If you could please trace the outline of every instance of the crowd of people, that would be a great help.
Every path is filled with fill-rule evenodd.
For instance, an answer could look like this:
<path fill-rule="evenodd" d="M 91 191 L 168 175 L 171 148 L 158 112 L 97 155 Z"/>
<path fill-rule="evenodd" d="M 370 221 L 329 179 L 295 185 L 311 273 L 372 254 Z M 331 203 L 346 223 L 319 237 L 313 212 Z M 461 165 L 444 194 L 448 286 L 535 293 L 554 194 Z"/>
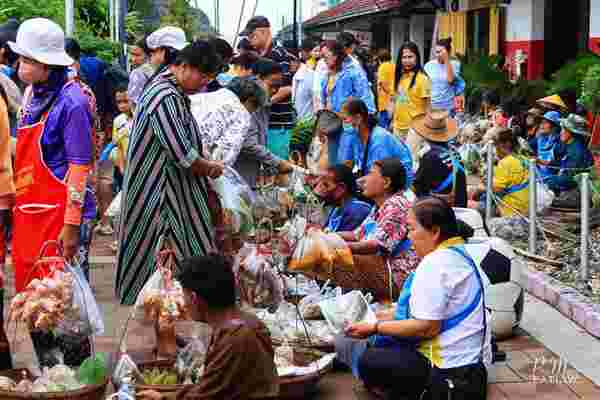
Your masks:
<path fill-rule="evenodd" d="M 379 300 L 397 301 L 396 309 L 379 315 L 376 323 L 350 325 L 336 341 L 337 355 L 370 390 L 417 398 L 427 388 L 439 400 L 453 390 L 468 399 L 484 398 L 491 351 L 483 293 L 490 282 L 463 245 L 474 232 L 456 219 L 453 207 L 481 208 L 481 190 L 468 191 L 466 167 L 455 146 L 465 102 L 460 63 L 452 57 L 451 39 L 436 42 L 434 59 L 424 63 L 416 43 L 403 43 L 394 64 L 389 50 L 379 50 L 375 67 L 352 35 L 344 31 L 334 41 L 304 42 L 297 53 L 274 42 L 268 18 L 257 16 L 248 21 L 236 50 L 221 38 L 188 41 L 182 28 L 162 27 L 129 48 L 131 70 L 128 79 L 118 79 L 115 70 L 87 54 L 52 21 L 39 17 L 0 33 L 0 232 L 0 261 L 3 265 L 10 231 L 16 290 L 21 291 L 36 275 L 33 266 L 45 242 L 59 241 L 65 259 L 76 261 L 89 279 L 89 249 L 94 234 L 115 235 L 113 248 L 117 255 L 115 294 L 122 305 L 132 305 L 156 268 L 155 247 L 164 238 L 177 258 L 180 281 L 195 318 L 213 325 L 218 346 L 211 348 L 202 385 L 179 394 L 181 398 L 268 398 L 277 394 L 271 342 L 261 322 L 236 308 L 233 273 L 224 254 L 224 224 L 222 205 L 211 181 L 233 168 L 254 191 L 267 174 L 283 185 L 294 168 L 290 154 L 297 150 L 305 157 L 316 140 L 321 144 L 317 177 L 311 180 L 312 189 L 329 209 L 323 230 L 338 233 L 352 253 L 355 269 L 335 275 L 332 282 L 345 288 L 369 291 Z M 489 96 L 483 111 L 491 119 L 498 162 L 494 170 L 493 192 L 501 199 L 500 216 L 528 211 L 528 168 L 520 152 L 523 136 L 537 160 L 542 181 L 558 194 L 576 188 L 575 174 L 593 163 L 584 138 L 590 134 L 587 120 L 569 112 L 558 96 L 541 100 L 527 115 L 523 129 L 517 129 L 516 117 L 499 108 L 499 100 Z M 64 362 L 76 366 L 90 352 L 90 344 L 31 332 L 39 353 L 54 341 L 70 355 Z M 316 126 L 309 138 L 294 138 L 296 124 L 318 120 L 325 112 L 342 121 L 332 132 Z M 113 227 L 106 211 L 118 191 L 121 203 L 118 221 Z M 157 394 L 149 391 L 139 396 L 158 400 Z"/>

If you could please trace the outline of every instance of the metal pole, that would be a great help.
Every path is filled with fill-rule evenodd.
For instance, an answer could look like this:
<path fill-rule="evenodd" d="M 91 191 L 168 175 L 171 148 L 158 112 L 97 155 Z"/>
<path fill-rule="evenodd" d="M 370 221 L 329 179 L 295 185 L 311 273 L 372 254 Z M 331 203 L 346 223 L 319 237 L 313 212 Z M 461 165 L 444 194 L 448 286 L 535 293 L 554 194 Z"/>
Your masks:
<path fill-rule="evenodd" d="M 299 39 L 298 45 L 298 49 L 300 49 L 302 44 L 303 38 L 303 24 L 302 26 L 303 20 L 303 7 L 302 0 L 298 0 L 298 41 Z"/>
<path fill-rule="evenodd" d="M 243 0 L 238 21 L 237 27 L 234 38 L 233 47 L 235 50 L 237 42 L 241 27 L 242 20 L 245 8 L 246 0 Z"/>
<path fill-rule="evenodd" d="M 293 0 L 293 40 L 294 46 L 299 47 L 298 44 L 298 30 L 297 32 L 298 22 L 297 20 L 298 16 L 298 4 L 297 0 Z"/>
<path fill-rule="evenodd" d="M 536 254 L 536 247 L 537 235 L 536 225 L 537 211 L 537 195 L 536 191 L 537 187 L 536 182 L 536 171 L 537 173 L 536 160 L 531 158 L 529 161 L 529 230 L 529 252 L 532 254 Z"/>
<path fill-rule="evenodd" d="M 588 277 L 589 257 L 588 248 L 590 207 L 590 192 L 589 173 L 583 173 L 582 176 L 581 199 L 581 262 L 580 279 L 584 285 L 587 283 Z"/>
<path fill-rule="evenodd" d="M 74 0 L 65 0 L 65 22 L 66 34 L 68 37 L 72 37 L 74 33 L 74 12 L 75 14 L 74 5 Z"/>
<path fill-rule="evenodd" d="M 486 192 L 486 198 L 485 217 L 488 224 L 492 217 L 493 218 L 493 176 L 494 150 L 494 143 L 490 140 L 487 145 L 487 155 Z"/>

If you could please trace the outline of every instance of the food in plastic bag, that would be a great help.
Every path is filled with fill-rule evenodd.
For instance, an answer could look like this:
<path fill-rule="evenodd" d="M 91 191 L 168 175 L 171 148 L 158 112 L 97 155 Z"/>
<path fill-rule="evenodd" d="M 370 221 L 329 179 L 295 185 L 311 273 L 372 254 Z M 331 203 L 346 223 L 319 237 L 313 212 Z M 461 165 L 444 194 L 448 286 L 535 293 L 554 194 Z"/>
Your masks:
<path fill-rule="evenodd" d="M 257 198 L 254 193 L 240 175 L 232 167 L 225 167 L 222 175 L 218 178 L 212 181 L 215 192 L 219 195 L 224 215 L 224 223 L 226 227 L 230 228 L 232 233 L 247 233 L 251 230 L 252 212 L 252 207 Z"/>
<path fill-rule="evenodd" d="M 285 342 L 283 345 L 279 346 L 275 349 L 274 361 L 276 366 L 279 368 L 288 367 L 294 366 L 294 349 L 289 343 Z"/>
<path fill-rule="evenodd" d="M 5 391 L 10 391 L 14 390 L 17 385 L 16 384 L 13 380 L 7 377 L 1 376 L 0 377 L 0 390 Z"/>
<path fill-rule="evenodd" d="M 332 290 L 320 291 L 316 293 L 308 295 L 301 299 L 298 305 L 301 314 L 304 319 L 320 319 L 322 316 L 319 304 L 322 301 L 326 299 L 342 295 L 342 288 L 338 287 L 338 288 Z"/>
<path fill-rule="evenodd" d="M 158 322 L 159 326 L 168 326 L 176 321 L 188 319 L 188 313 L 181 284 L 162 268 L 158 268 L 153 274 L 144 286 L 137 299 L 135 305 L 136 312 L 142 321 L 147 324 L 152 324 Z"/>
<path fill-rule="evenodd" d="M 127 353 L 122 353 L 119 358 L 112 376 L 113 383 L 119 388 L 123 382 L 125 378 L 134 377 L 138 380 L 142 380 L 142 375 L 135 363 Z"/>
<path fill-rule="evenodd" d="M 204 367 L 207 351 L 207 349 L 203 341 L 197 339 L 192 341 L 182 350 L 178 352 L 175 365 L 177 373 L 181 380 L 186 384 L 196 384 L 203 375 L 204 373 Z"/>
<path fill-rule="evenodd" d="M 104 330 L 104 323 L 97 303 L 82 270 L 65 263 L 64 270 L 56 269 L 47 276 L 41 280 L 37 279 L 32 280 L 23 292 L 16 295 L 11 302 L 9 313 L 9 320 L 23 321 L 30 330 L 39 330 L 46 332 L 56 329 L 57 333 L 87 336 L 94 334 L 102 334 Z"/>
<path fill-rule="evenodd" d="M 371 309 L 367 300 L 360 291 L 354 290 L 344 295 L 326 299 L 319 303 L 322 313 L 329 325 L 332 331 L 338 334 L 342 333 L 349 324 L 360 322 L 376 322 L 376 317 Z"/>
<path fill-rule="evenodd" d="M 537 182 L 536 193 L 537 200 L 536 201 L 536 209 L 539 214 L 546 209 L 551 206 L 555 198 L 555 195 L 553 191 L 549 189 L 546 185 L 540 182 Z"/>
<path fill-rule="evenodd" d="M 354 264 L 351 252 L 344 240 L 335 233 L 329 233 L 327 234 L 320 230 L 314 229 L 309 229 L 305 237 L 301 239 L 292 255 L 289 265 L 289 271 L 300 272 L 312 277 L 327 279 L 332 273 L 333 269 L 337 267 L 344 268 L 352 268 Z"/>
<path fill-rule="evenodd" d="M 237 278 L 242 300 L 252 306 L 258 305 L 271 308 L 276 309 L 283 300 L 284 285 L 277 271 L 272 267 L 270 258 L 264 256 L 259 254 L 257 246 L 246 244 L 239 253 L 234 263 L 234 272 Z"/>

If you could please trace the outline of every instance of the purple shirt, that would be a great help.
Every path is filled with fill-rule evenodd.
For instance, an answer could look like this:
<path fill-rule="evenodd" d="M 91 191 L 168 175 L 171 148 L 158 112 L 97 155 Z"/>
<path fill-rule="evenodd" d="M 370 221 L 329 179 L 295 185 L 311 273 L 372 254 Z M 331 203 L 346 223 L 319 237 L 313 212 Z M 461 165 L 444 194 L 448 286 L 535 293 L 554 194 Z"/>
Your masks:
<path fill-rule="evenodd" d="M 44 162 L 56 177 L 63 180 L 68 169 L 68 164 L 91 165 L 93 156 L 92 131 L 92 116 L 88 100 L 77 83 L 73 82 L 64 87 L 49 112 L 41 142 Z M 92 219 L 96 217 L 96 199 L 88 182 L 82 213 L 82 219 Z"/>

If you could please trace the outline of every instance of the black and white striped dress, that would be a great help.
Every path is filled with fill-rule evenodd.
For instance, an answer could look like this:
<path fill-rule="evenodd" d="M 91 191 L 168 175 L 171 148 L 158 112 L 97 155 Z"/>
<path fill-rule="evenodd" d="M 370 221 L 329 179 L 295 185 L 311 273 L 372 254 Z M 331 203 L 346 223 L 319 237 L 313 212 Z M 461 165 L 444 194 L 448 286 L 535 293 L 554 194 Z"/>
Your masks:
<path fill-rule="evenodd" d="M 139 100 L 130 136 L 127 167 L 124 179 L 118 261 L 116 279 L 116 293 L 122 304 L 129 305 L 133 304 L 143 286 L 156 268 L 155 257 L 156 246 L 161 235 L 173 243 L 178 260 L 191 256 L 204 255 L 215 250 L 215 232 L 208 204 L 207 180 L 192 173 L 190 166 L 200 156 L 202 147 L 197 125 L 190 111 L 189 100 L 178 85 L 174 76 L 168 70 L 158 75 L 148 86 Z"/>

